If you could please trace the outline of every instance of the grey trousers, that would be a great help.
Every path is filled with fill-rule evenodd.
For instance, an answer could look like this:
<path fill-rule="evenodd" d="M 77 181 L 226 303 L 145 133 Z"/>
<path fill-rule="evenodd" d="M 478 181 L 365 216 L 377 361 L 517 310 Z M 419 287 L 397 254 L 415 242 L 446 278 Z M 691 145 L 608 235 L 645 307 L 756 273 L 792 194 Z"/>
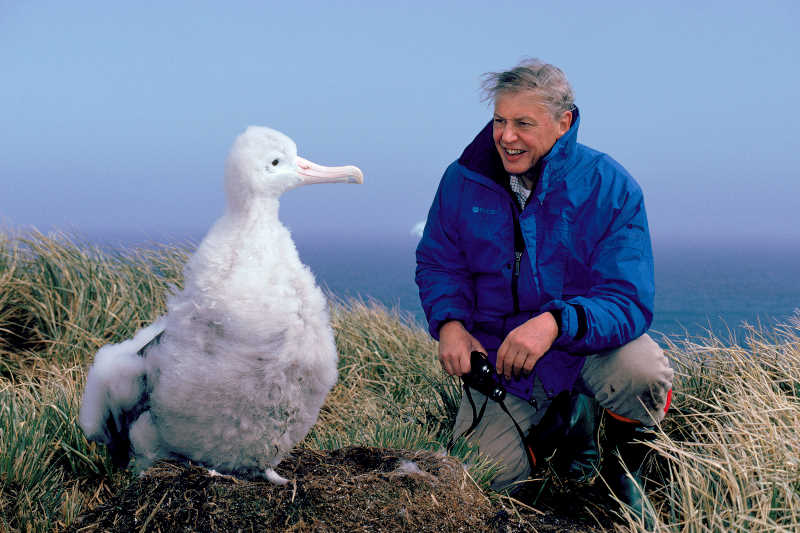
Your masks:
<path fill-rule="evenodd" d="M 601 406 L 623 417 L 639 421 L 645 425 L 652 425 L 664 419 L 667 394 L 671 390 L 674 373 L 661 348 L 646 333 L 640 337 L 619 348 L 589 356 L 582 370 L 580 387 L 586 393 L 595 397 Z M 518 433 L 509 417 L 496 402 L 488 400 L 483 418 L 467 439 L 479 446 L 480 452 L 500 463 L 502 470 L 492 482 L 493 490 L 502 490 L 528 478 L 530 474 L 528 462 Z M 507 396 L 505 404 L 525 434 L 535 425 L 540 422 L 551 402 L 545 393 L 540 382 L 536 379 L 533 392 L 537 407 L 512 395 Z M 472 407 L 464 394 L 454 425 L 454 435 L 459 436 L 469 428 L 473 420 Z M 478 409 L 482 406 L 486 397 L 473 389 L 472 396 Z"/>

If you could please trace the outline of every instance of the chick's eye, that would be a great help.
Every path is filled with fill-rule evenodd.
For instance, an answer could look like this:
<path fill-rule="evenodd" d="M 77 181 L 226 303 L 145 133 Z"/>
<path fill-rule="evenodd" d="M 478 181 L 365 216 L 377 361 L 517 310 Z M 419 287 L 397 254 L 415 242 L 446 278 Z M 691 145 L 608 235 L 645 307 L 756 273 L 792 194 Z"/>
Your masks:
<path fill-rule="evenodd" d="M 279 164 L 279 160 L 278 159 L 274 159 L 271 164 L 273 165 L 271 166 L 277 166 Z"/>

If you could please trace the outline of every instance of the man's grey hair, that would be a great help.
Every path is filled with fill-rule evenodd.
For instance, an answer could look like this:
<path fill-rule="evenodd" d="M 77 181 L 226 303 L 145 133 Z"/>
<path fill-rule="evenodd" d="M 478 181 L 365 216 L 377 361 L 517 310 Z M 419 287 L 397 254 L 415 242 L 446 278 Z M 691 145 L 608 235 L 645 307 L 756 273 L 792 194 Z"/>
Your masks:
<path fill-rule="evenodd" d="M 524 60 L 510 70 L 499 72 L 489 72 L 483 75 L 481 86 L 484 100 L 494 100 L 500 94 L 517 92 L 527 90 L 535 91 L 540 97 L 544 105 L 549 109 L 556 120 L 566 111 L 571 111 L 575 108 L 573 91 L 563 71 L 557 67 L 534 58 Z"/>

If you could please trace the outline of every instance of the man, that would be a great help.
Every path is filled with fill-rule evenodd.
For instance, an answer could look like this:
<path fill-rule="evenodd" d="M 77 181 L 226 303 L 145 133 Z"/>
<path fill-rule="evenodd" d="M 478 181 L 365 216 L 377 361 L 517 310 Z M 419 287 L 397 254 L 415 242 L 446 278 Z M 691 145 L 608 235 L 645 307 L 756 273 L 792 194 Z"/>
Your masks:
<path fill-rule="evenodd" d="M 611 414 L 607 431 L 621 458 L 607 480 L 619 498 L 647 521 L 653 519 L 642 500 L 638 471 L 643 460 L 642 447 L 632 443 L 648 436 L 647 428 L 664 418 L 674 375 L 660 347 L 645 333 L 652 321 L 654 292 L 652 252 L 641 190 L 624 168 L 607 155 L 576 143 L 579 115 L 569 83 L 560 68 L 530 59 L 507 71 L 485 75 L 486 96 L 494 100 L 494 117 L 444 174 L 430 210 L 423 236 L 418 246 L 416 279 L 431 335 L 439 341 L 439 360 L 447 374 L 465 377 L 470 371 L 471 351 L 486 353 L 508 395 L 505 402 L 511 417 L 490 401 L 470 437 L 484 453 L 499 461 L 504 469 L 491 485 L 499 491 L 527 478 L 531 468 L 512 416 L 525 434 L 540 423 L 553 399 L 564 391 L 591 395 Z M 473 421 L 472 407 L 464 397 L 454 427 L 455 436 L 467 431 Z M 474 391 L 475 403 L 483 402 L 486 397 Z"/>

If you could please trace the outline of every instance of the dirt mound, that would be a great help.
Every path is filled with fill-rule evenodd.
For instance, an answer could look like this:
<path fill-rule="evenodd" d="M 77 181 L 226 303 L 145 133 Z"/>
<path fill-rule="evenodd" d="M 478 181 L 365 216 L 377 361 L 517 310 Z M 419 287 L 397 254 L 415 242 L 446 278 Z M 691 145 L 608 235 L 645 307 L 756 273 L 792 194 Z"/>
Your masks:
<path fill-rule="evenodd" d="M 211 475 L 205 468 L 161 461 L 110 500 L 81 516 L 72 525 L 69 531 L 85 533 L 100 531 L 124 532 L 133 531 L 173 532 L 195 531 L 380 532 L 435 532 L 594 531 L 599 530 L 571 519 L 548 516 L 540 511 L 521 514 L 500 502 L 492 503 L 468 476 L 461 463 L 450 457 L 431 452 L 352 447 L 332 451 L 296 450 L 275 470 L 292 481 L 287 486 L 276 486 L 264 481 L 251 481 Z"/>

